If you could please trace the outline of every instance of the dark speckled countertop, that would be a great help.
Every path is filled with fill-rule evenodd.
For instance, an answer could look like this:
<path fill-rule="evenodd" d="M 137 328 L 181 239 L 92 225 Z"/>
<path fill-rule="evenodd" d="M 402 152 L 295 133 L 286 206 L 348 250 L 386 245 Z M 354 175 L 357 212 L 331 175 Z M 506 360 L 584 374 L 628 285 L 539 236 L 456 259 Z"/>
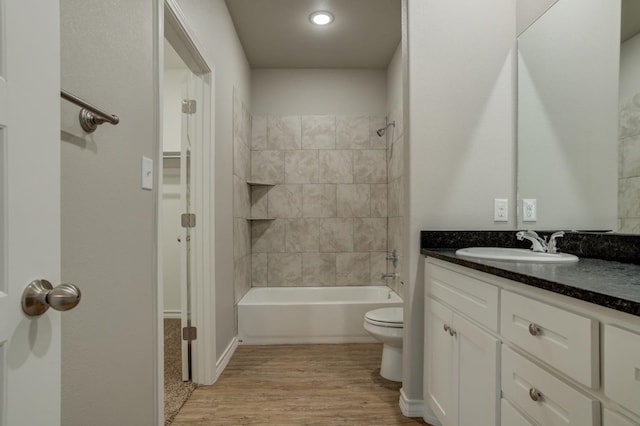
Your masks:
<path fill-rule="evenodd" d="M 631 247 L 621 249 L 632 257 L 623 257 L 621 261 L 597 258 L 588 256 L 598 253 L 598 246 L 591 251 L 563 250 L 578 255 L 581 261 L 571 264 L 546 264 L 518 263 L 482 260 L 475 260 L 459 257 L 455 254 L 457 248 L 476 246 L 501 246 L 505 247 L 522 246 L 520 241 L 510 238 L 516 231 L 431 231 L 423 231 L 421 254 L 529 285 L 634 315 L 640 316 L 640 258 L 634 250 L 640 250 L 640 237 L 632 238 L 625 237 L 625 243 Z M 592 244 L 599 246 L 598 241 L 594 243 L 582 233 L 572 236 L 583 242 L 583 248 Z M 612 242 L 599 234 L 595 237 L 611 247 Z"/>

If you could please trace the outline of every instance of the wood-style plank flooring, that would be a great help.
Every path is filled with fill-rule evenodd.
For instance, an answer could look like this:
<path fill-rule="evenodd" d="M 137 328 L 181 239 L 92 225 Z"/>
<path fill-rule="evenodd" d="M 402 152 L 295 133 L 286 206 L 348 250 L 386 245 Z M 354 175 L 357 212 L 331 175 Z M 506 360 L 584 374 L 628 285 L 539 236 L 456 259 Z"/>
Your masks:
<path fill-rule="evenodd" d="M 346 344 L 342 345 L 303 345 L 239 346 L 225 371 L 214 385 L 198 387 L 175 418 L 173 425 L 378 425 L 428 425 L 421 419 L 405 418 L 398 407 L 400 384 L 383 379 L 379 374 L 382 345 L 378 344 Z"/>

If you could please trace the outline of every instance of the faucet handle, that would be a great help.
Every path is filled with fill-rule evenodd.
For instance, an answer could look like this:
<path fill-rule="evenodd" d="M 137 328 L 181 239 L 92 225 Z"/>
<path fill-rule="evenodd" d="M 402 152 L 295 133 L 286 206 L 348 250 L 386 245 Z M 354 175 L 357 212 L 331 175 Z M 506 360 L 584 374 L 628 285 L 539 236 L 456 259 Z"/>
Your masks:
<path fill-rule="evenodd" d="M 554 233 L 549 237 L 548 250 L 549 253 L 557 253 L 557 248 L 556 243 L 557 245 L 556 239 L 559 238 L 563 237 L 566 233 L 563 231 L 559 231 Z"/>

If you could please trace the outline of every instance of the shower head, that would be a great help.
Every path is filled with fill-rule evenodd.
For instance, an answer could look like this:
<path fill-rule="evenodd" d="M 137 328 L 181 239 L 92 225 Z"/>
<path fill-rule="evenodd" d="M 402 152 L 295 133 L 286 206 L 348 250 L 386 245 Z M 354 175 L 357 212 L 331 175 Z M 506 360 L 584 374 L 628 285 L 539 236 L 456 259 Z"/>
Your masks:
<path fill-rule="evenodd" d="M 380 137 L 384 136 L 388 127 L 393 126 L 395 127 L 395 121 L 392 121 L 384 126 L 384 127 L 377 130 L 376 132 L 379 137 Z"/>

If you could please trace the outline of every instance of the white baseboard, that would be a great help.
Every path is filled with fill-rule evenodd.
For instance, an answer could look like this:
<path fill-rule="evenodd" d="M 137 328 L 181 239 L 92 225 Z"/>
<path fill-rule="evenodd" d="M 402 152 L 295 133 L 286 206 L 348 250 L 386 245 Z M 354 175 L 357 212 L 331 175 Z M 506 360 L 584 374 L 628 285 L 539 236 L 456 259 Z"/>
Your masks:
<path fill-rule="evenodd" d="M 402 388 L 400 390 L 400 397 L 399 404 L 402 414 L 407 417 L 414 417 L 412 418 L 421 417 L 428 423 L 434 426 L 442 426 L 429 407 L 425 407 L 424 401 L 422 399 L 418 400 L 414 400 L 408 399 Z"/>
<path fill-rule="evenodd" d="M 165 310 L 163 313 L 163 318 L 168 319 L 181 319 L 181 311 L 179 310 Z"/>
<path fill-rule="evenodd" d="M 239 341 L 237 336 L 232 339 L 232 340 L 225 350 L 221 358 L 216 361 L 216 371 L 215 382 L 219 378 L 231 359 L 231 358 L 238 346 Z"/>

